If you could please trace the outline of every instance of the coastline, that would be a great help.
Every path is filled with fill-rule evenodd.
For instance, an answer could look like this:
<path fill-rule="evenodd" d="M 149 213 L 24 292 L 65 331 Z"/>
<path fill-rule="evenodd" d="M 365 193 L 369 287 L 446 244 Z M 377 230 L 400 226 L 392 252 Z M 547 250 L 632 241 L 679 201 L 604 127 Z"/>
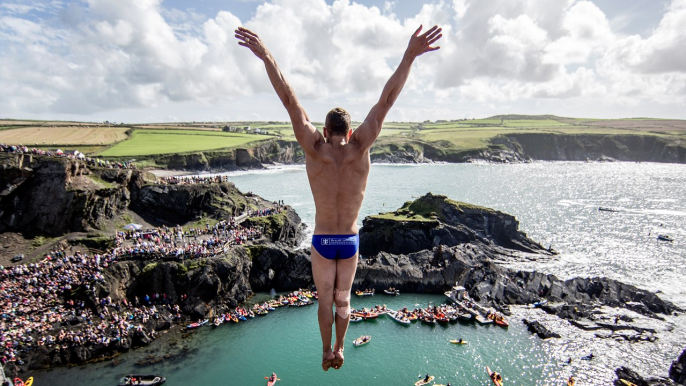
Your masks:
<path fill-rule="evenodd" d="M 296 166 L 296 168 L 302 168 L 302 166 Z M 261 173 L 260 171 L 253 171 L 251 172 L 256 172 Z M 277 173 L 279 170 L 280 169 L 277 169 Z M 279 167 L 281 166 L 277 166 L 277 168 Z M 545 162 L 547 161 L 542 161 Z"/>

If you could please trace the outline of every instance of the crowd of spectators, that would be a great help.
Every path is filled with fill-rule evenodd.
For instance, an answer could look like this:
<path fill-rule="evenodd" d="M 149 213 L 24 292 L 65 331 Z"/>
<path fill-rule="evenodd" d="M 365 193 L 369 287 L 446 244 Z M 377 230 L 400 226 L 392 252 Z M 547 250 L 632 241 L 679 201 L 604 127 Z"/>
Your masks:
<path fill-rule="evenodd" d="M 180 227 L 163 227 L 137 231 L 118 232 L 115 241 L 116 248 L 111 252 L 120 260 L 141 258 L 148 259 L 169 259 L 180 260 L 214 256 L 222 253 L 234 245 L 242 245 L 249 241 L 253 241 L 262 235 L 262 229 L 251 227 L 245 227 L 239 224 L 233 219 L 218 222 L 211 227 L 208 223 L 205 227 L 189 228 L 185 231 Z"/>
<path fill-rule="evenodd" d="M 59 149 L 54 151 L 35 148 L 30 148 L 20 145 L 14 145 L 0 144 L 0 152 L 20 154 L 28 154 L 42 156 L 62 158 L 66 158 L 74 160 L 81 160 L 85 162 L 90 166 L 95 166 L 104 168 L 119 169 L 135 169 L 135 164 L 132 162 L 117 162 L 88 157 L 78 151 L 69 151 L 65 152 Z"/>
<path fill-rule="evenodd" d="M 22 356 L 38 346 L 44 346 L 54 350 L 67 350 L 76 346 L 92 346 L 109 347 L 138 330 L 153 340 L 154 330 L 146 331 L 144 324 L 165 314 L 177 319 L 181 318 L 178 302 L 183 301 L 184 297 L 173 299 L 165 294 L 147 295 L 141 300 L 114 302 L 109 298 L 99 299 L 93 295 L 94 284 L 104 281 L 103 271 L 116 261 L 132 259 L 171 259 L 178 260 L 217 256 L 235 245 L 240 245 L 259 238 L 264 230 L 259 228 L 242 226 L 232 217 L 215 224 L 188 228 L 163 226 L 146 230 L 117 232 L 115 236 L 115 247 L 104 253 L 87 254 L 80 251 L 54 250 L 49 253 L 39 262 L 0 268 L 0 359 L 2 363 L 15 362 L 22 366 Z M 284 209 L 283 202 L 278 200 L 271 208 L 247 211 L 247 216 L 267 216 L 279 213 Z M 76 289 L 91 296 L 91 303 L 80 300 L 73 295 Z M 71 328 L 59 328 L 66 325 Z"/>
<path fill-rule="evenodd" d="M 175 185 L 184 185 L 207 184 L 211 184 L 224 182 L 228 182 L 228 176 L 224 175 L 204 176 L 171 176 L 163 177 L 159 178 L 157 182 L 160 184 Z"/>

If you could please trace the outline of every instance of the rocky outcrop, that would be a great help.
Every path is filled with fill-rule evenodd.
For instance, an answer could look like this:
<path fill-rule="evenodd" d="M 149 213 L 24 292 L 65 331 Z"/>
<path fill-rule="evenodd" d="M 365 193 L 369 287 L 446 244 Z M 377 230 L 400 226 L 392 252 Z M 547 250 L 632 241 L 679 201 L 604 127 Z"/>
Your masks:
<path fill-rule="evenodd" d="M 28 156 L 2 154 L 0 173 L 0 223 L 0 232 L 22 232 L 28 239 L 37 236 L 59 236 L 72 232 L 82 232 L 101 228 L 104 221 L 112 218 L 125 209 L 130 209 L 152 224 L 173 226 L 204 218 L 222 219 L 243 213 L 248 207 L 268 207 L 272 204 L 257 197 L 246 197 L 231 183 L 187 185 L 157 185 L 152 174 L 137 170 L 109 169 L 89 165 L 84 161 L 61 158 L 33 156 L 27 163 Z M 294 233 L 291 228 L 280 236 L 285 240 Z"/>
<path fill-rule="evenodd" d="M 141 188 L 136 200 L 132 202 L 129 208 L 151 223 L 173 225 L 181 224 L 204 217 L 223 219 L 243 213 L 249 206 L 248 200 L 232 183 L 224 182 L 223 183 L 188 185 L 148 185 Z"/>
<path fill-rule="evenodd" d="M 558 338 L 562 337 L 558 334 L 551 331 L 546 327 L 538 321 L 530 321 L 526 319 L 523 319 L 523 323 L 527 325 L 527 329 L 532 333 L 540 337 L 539 338 L 543 339 Z"/>
<path fill-rule="evenodd" d="M 289 207 L 279 213 L 274 214 L 270 216 L 256 217 L 249 217 L 243 222 L 243 226 L 260 228 L 263 234 L 273 242 L 291 247 L 295 247 L 299 246 L 304 236 L 304 232 L 305 226 L 296 212 Z"/>
<path fill-rule="evenodd" d="M 392 286 L 406 292 L 442 293 L 457 283 L 466 288 L 470 296 L 481 303 L 506 311 L 508 305 L 533 303 L 545 299 L 549 302 L 545 310 L 568 320 L 583 321 L 592 318 L 593 304 L 627 308 L 651 317 L 660 318 L 659 314 L 670 314 L 679 309 L 671 303 L 663 300 L 653 293 L 607 278 L 577 278 L 562 280 L 553 275 L 535 272 L 513 270 L 500 264 L 524 260 L 550 259 L 554 254 L 530 240 L 517 229 L 517 221 L 511 216 L 495 211 L 452 201 L 443 196 L 427 194 L 396 211 L 366 218 L 360 234 L 362 258 L 355 281 L 358 287 L 384 289 Z"/>
<path fill-rule="evenodd" d="M 405 203 L 401 208 L 393 212 L 365 218 L 363 222 L 363 230 L 360 234 L 360 253 L 365 256 L 372 255 L 382 251 L 394 254 L 408 254 L 440 246 L 453 246 L 478 242 L 482 244 L 497 246 L 522 252 L 550 255 L 553 253 L 546 250 L 539 244 L 530 239 L 518 229 L 519 223 L 513 216 L 491 209 L 453 201 L 444 196 L 428 194 L 414 201 Z"/>
<path fill-rule="evenodd" d="M 4 183 L 0 197 L 0 232 L 15 231 L 21 232 L 30 237 L 37 235 L 55 236 L 76 231 L 85 231 L 98 227 L 102 221 L 111 217 L 129 205 L 135 199 L 140 188 L 154 177 L 146 173 L 132 170 L 103 169 L 86 166 L 86 162 L 61 158 L 31 157 L 31 162 L 24 162 L 26 156 L 14 155 L 3 155 L 3 167 L 0 171 L 0 180 Z M 18 161 L 18 157 L 22 157 L 22 161 Z"/>
<path fill-rule="evenodd" d="M 252 267 L 250 273 L 250 283 L 252 291 L 270 291 L 272 288 L 278 291 L 291 290 L 299 288 L 307 288 L 311 286 L 313 282 L 312 277 L 310 255 L 303 250 L 296 250 L 280 248 L 275 245 L 262 245 L 249 248 L 252 261 Z"/>

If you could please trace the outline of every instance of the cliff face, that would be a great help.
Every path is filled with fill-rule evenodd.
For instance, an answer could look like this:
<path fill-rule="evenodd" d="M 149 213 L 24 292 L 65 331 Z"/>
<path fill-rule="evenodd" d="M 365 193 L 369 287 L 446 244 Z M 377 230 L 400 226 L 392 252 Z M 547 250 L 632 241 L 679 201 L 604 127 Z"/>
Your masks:
<path fill-rule="evenodd" d="M 244 226 L 260 228 L 265 236 L 269 238 L 272 242 L 290 247 L 298 247 L 304 236 L 304 232 L 305 226 L 296 212 L 290 208 L 280 213 L 265 217 L 249 217 L 243 223 Z"/>
<path fill-rule="evenodd" d="M 136 200 L 131 203 L 130 208 L 150 222 L 172 225 L 182 224 L 203 217 L 224 218 L 242 213 L 248 206 L 247 200 L 232 183 L 218 183 L 217 184 L 181 185 L 149 185 L 141 187 Z"/>
<path fill-rule="evenodd" d="M 0 179 L 3 183 L 0 199 L 0 232 L 13 231 L 22 232 L 26 235 L 43 235 L 54 236 L 74 231 L 81 231 L 96 227 L 103 220 L 111 217 L 136 199 L 138 191 L 152 177 L 145 173 L 129 170 L 102 169 L 98 170 L 89 168 L 84 162 L 66 159 L 49 159 L 41 157 L 7 155 L 2 158 L 3 168 L 0 172 Z"/>
<path fill-rule="evenodd" d="M 79 232 L 100 229 L 104 221 L 112 218 L 125 209 L 130 209 L 152 224 L 165 224 L 174 226 L 207 217 L 222 219 L 243 213 L 248 207 L 266 207 L 272 205 L 258 197 L 246 197 L 231 183 L 187 185 L 157 185 L 152 174 L 136 170 L 108 169 L 89 166 L 84 162 L 65 158 L 34 157 L 3 154 L 0 160 L 0 232 L 22 232 L 26 237 L 41 236 L 59 236 L 72 232 Z M 294 223 L 302 226 L 296 214 L 294 218 L 286 219 L 275 225 L 280 233 L 274 237 L 274 241 L 299 238 L 298 230 L 287 227 Z M 285 211 L 284 216 L 289 217 L 295 214 L 291 211 Z"/>
<path fill-rule="evenodd" d="M 176 170 L 189 170 L 193 171 L 214 170 L 222 170 L 227 171 L 249 169 L 259 169 L 263 168 L 262 164 L 282 163 L 287 164 L 304 164 L 305 157 L 301 147 L 295 141 L 270 140 L 258 143 L 249 148 L 243 148 L 224 151 L 207 151 L 184 154 L 173 154 L 157 155 L 138 157 L 142 159 L 154 159 L 156 164 L 160 167 Z"/>
<path fill-rule="evenodd" d="M 381 140 L 372 149 L 372 162 L 409 163 L 421 163 L 435 161 L 457 163 L 472 162 L 478 160 L 500 163 L 517 162 L 526 162 L 534 160 L 553 161 L 633 161 L 676 163 L 686 163 L 686 142 L 650 135 L 564 134 L 540 133 L 511 133 L 494 137 L 484 149 L 459 150 L 448 141 L 426 142 L 407 138 L 405 143 L 387 143 Z"/>
<path fill-rule="evenodd" d="M 577 135 L 569 135 L 534 133 L 523 133 L 521 134 L 509 134 L 497 137 L 493 142 L 503 146 L 509 150 L 516 156 L 522 159 L 527 159 L 553 161 L 561 161 L 572 160 L 576 161 L 595 160 L 641 161 L 650 162 L 686 163 L 686 146 L 681 143 L 674 143 L 661 137 L 646 135 L 593 135 L 589 134 Z"/>

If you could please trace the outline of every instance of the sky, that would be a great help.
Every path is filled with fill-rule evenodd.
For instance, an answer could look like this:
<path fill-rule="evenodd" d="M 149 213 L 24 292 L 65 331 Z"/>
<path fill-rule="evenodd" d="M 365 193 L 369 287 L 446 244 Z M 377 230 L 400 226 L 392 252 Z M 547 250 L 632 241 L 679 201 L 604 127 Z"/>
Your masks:
<path fill-rule="evenodd" d="M 402 94 L 385 120 L 390 121 L 413 121 L 482 118 L 500 114 L 552 114 L 560 116 L 598 118 L 656 117 L 686 119 L 686 0 L 188 0 L 0 0 L 0 118 L 123 122 L 127 123 L 197 121 L 288 120 L 288 115 L 270 85 L 263 63 L 248 50 L 237 45 L 233 30 L 240 25 L 255 31 L 266 44 L 312 120 L 321 122 L 332 107 L 344 107 L 356 122 L 363 120 L 399 63 L 412 33 L 419 27 L 442 26 L 441 49 L 416 58 Z"/>

